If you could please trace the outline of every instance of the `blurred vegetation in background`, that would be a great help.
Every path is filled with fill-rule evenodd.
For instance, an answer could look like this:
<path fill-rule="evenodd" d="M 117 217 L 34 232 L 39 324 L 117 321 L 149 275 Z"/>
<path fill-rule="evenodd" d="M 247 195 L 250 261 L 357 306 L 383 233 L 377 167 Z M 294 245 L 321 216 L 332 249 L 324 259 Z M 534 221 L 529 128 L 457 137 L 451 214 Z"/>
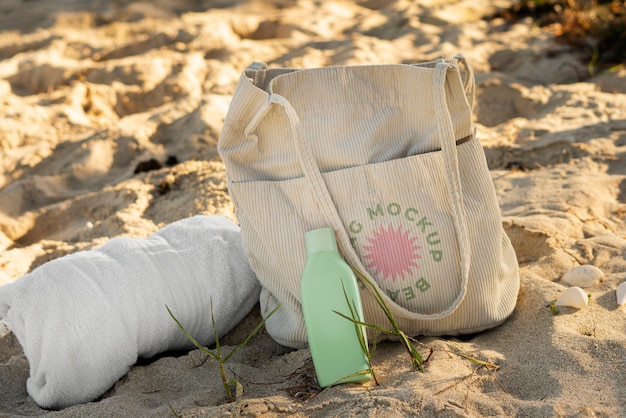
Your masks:
<path fill-rule="evenodd" d="M 538 26 L 551 30 L 558 41 L 566 43 L 577 49 L 587 61 L 590 76 L 602 70 L 614 68 L 623 68 L 626 64 L 626 1 L 608 0 L 533 0 L 520 2 L 505 12 L 501 16 L 510 21 L 516 21 L 530 16 Z"/>

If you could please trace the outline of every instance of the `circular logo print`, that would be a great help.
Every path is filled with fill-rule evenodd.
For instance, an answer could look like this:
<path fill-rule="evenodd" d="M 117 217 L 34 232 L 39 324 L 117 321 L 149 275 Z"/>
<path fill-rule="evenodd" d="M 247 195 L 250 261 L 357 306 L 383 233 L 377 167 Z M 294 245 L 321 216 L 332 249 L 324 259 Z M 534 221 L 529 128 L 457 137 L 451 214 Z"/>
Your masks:
<path fill-rule="evenodd" d="M 364 253 L 363 260 L 372 273 L 380 277 L 384 280 L 390 279 L 394 282 L 398 279 L 403 279 L 406 274 L 411 274 L 411 268 L 419 268 L 418 261 L 422 257 L 419 253 L 421 247 L 416 244 L 417 238 L 410 235 L 409 231 L 404 231 L 400 225 L 396 229 L 391 225 L 386 226 L 382 225 L 378 230 L 373 230 L 371 236 L 366 237 L 367 244 L 363 246 Z"/>

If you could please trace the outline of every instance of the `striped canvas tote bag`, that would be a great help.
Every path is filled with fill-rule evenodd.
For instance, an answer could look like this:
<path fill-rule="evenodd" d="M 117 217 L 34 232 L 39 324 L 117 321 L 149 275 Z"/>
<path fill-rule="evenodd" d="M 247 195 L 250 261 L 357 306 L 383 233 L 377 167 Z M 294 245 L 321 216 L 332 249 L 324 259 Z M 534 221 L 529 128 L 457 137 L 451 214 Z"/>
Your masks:
<path fill-rule="evenodd" d="M 501 324 L 514 310 L 519 286 L 518 264 L 511 244 L 503 229 L 495 190 L 472 119 L 474 76 L 464 57 L 410 65 L 335 66 L 309 69 L 272 68 L 257 62 L 249 66 L 241 76 L 226 118 L 217 148 L 225 164 L 229 191 L 235 206 L 248 259 L 263 287 L 260 302 L 264 316 L 279 304 L 283 306 L 266 323 L 267 330 L 278 343 L 293 347 L 305 347 L 307 340 L 300 304 L 299 283 L 306 259 L 303 240 L 304 233 L 312 229 L 333 227 L 341 254 L 352 267 L 365 274 L 378 287 L 402 329 L 409 335 L 451 335 L 476 332 Z M 388 320 L 368 290 L 361 291 L 366 321 L 388 329 Z"/>

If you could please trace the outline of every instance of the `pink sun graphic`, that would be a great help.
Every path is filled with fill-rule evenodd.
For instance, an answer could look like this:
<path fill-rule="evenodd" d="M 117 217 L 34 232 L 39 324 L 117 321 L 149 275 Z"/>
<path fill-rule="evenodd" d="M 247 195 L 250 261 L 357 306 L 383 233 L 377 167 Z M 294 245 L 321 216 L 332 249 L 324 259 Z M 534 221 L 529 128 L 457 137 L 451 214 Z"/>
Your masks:
<path fill-rule="evenodd" d="M 374 274 L 382 276 L 383 281 L 391 278 L 394 282 L 399 278 L 403 278 L 405 274 L 410 273 L 410 268 L 418 268 L 417 260 L 422 257 L 417 252 L 422 248 L 414 243 L 418 238 L 409 236 L 409 231 L 403 231 L 399 225 L 396 230 L 391 224 L 386 228 L 382 225 L 378 231 L 373 231 L 373 236 L 367 238 L 368 244 L 363 247 L 367 252 L 364 257 L 367 261 L 367 267 L 372 268 Z"/>

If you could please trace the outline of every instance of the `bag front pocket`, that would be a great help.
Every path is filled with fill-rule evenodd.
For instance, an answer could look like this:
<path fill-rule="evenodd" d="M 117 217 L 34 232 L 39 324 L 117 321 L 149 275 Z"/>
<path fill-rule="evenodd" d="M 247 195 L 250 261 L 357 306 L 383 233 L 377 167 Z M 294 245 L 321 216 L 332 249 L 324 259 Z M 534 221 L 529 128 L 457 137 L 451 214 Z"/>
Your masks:
<path fill-rule="evenodd" d="M 452 304 L 460 292 L 461 279 L 458 244 L 444 176 L 441 151 L 436 151 L 379 163 L 347 168 L 323 174 L 323 178 L 357 255 L 381 289 L 390 299 L 409 312 L 424 314 L 438 313 Z M 280 181 L 259 181 L 231 184 L 231 191 L 240 217 L 244 242 L 251 256 L 251 263 L 262 283 L 271 292 L 283 293 L 287 288 L 291 295 L 299 299 L 299 281 L 305 260 L 302 236 L 308 230 L 329 226 L 305 177 Z M 459 149 L 471 144 L 465 142 Z"/>

